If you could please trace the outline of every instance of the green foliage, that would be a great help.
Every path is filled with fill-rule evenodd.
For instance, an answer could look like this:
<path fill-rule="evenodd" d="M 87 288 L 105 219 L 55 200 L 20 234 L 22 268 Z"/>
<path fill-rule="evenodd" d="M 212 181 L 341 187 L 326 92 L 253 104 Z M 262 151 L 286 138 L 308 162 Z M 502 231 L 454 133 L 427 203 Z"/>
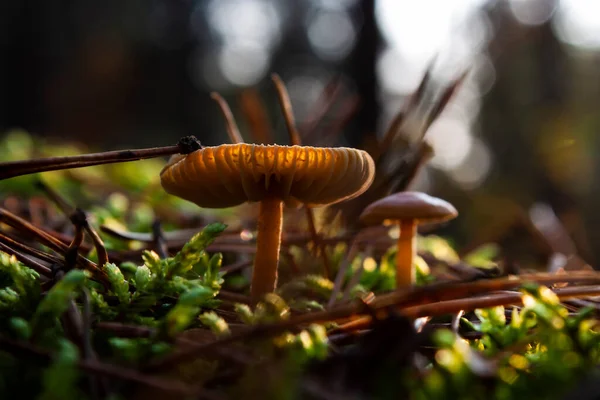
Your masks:
<path fill-rule="evenodd" d="M 473 324 L 463 318 L 460 329 L 482 332 L 482 338 L 467 342 L 448 330 L 435 331 L 434 342 L 438 347 L 432 367 L 420 384 L 411 383 L 416 398 L 440 399 L 451 398 L 463 398 L 474 399 L 489 397 L 497 399 L 560 398 L 591 368 L 598 363 L 600 352 L 600 334 L 591 309 L 585 309 L 576 315 L 570 315 L 552 291 L 543 286 L 527 285 L 522 289 L 523 305 L 521 309 L 513 308 L 508 317 L 503 306 L 474 311 L 480 322 Z M 484 384 L 482 377 L 488 379 Z"/>
<path fill-rule="evenodd" d="M 253 312 L 250 307 L 246 304 L 237 303 L 234 305 L 234 309 L 241 321 L 245 323 L 246 324 L 251 325 L 255 323 L 255 317 Z"/>
<path fill-rule="evenodd" d="M 464 257 L 464 261 L 468 264 L 476 267 L 485 268 L 491 268 L 496 266 L 496 262 L 491 261 L 498 256 L 500 250 L 498 246 L 494 244 L 488 244 L 479 247 L 474 250 L 468 254 Z"/>
<path fill-rule="evenodd" d="M 109 343 L 112 348 L 114 357 L 119 362 L 125 361 L 124 362 L 132 364 L 138 364 L 146 360 L 166 354 L 172 349 L 171 345 L 167 343 L 158 341 L 153 338 L 138 338 L 134 339 L 126 338 L 113 337 L 109 339 Z"/>
<path fill-rule="evenodd" d="M 214 333 L 223 334 L 228 332 L 228 324 L 214 313 L 204 311 L 216 306 L 215 296 L 223 282 L 220 271 L 222 257 L 219 253 L 209 258 L 203 250 L 226 227 L 222 224 L 212 224 L 191 239 L 181 252 L 171 258 L 161 259 L 154 252 L 146 251 L 143 256 L 144 264 L 140 266 L 125 264 L 120 267 L 112 263 L 102 266 L 109 283 L 107 292 L 95 282 L 89 280 L 87 272 L 75 269 L 68 272 L 42 296 L 38 274 L 17 261 L 15 257 L 0 252 L 0 322 L 2 329 L 16 339 L 31 340 L 52 351 L 55 357 L 52 365 L 43 371 L 41 398 L 48 399 L 61 398 L 70 399 L 81 398 L 79 391 L 78 352 L 65 337 L 60 318 L 80 295 L 83 288 L 87 287 L 95 318 L 101 321 L 118 319 L 125 322 L 138 323 L 155 328 L 155 334 L 147 338 L 131 339 L 100 336 L 96 339 L 113 349 L 113 357 L 119 362 L 137 363 L 165 354 L 172 346 L 162 340 L 169 339 L 193 324 L 206 324 Z"/>
<path fill-rule="evenodd" d="M 206 272 L 202 267 L 197 265 L 202 261 L 204 254 L 204 250 L 218 235 L 224 231 L 226 225 L 219 223 L 213 223 L 194 236 L 184 245 L 182 249 L 173 259 L 168 262 L 166 269 L 167 275 L 174 274 L 182 274 L 194 268 L 199 275 L 202 272 L 211 274 L 219 267 L 221 262 L 219 258 L 205 266 Z"/>
<path fill-rule="evenodd" d="M 215 294 L 211 289 L 203 287 L 197 287 L 186 292 L 181 295 L 177 303 L 167 314 L 164 321 L 164 330 L 167 335 L 171 337 L 187 328 L 199 313 L 202 307 L 206 305 L 208 300 L 212 299 Z"/>
<path fill-rule="evenodd" d="M 94 321 L 140 325 L 141 337 L 119 337 L 109 331 L 92 328 L 91 340 L 102 361 L 138 366 L 168 354 L 180 345 L 175 337 L 188 329 L 203 326 L 217 336 L 228 336 L 239 322 L 249 325 L 270 324 L 288 320 L 292 314 L 323 309 L 332 293 L 333 282 L 318 275 L 311 274 L 283 283 L 276 294 L 270 294 L 254 307 L 236 303 L 233 316 L 228 308 L 215 310 L 219 303 L 215 298 L 224 283 L 221 254 L 207 255 L 206 248 L 226 228 L 223 223 L 210 224 L 190 239 L 175 256 L 162 259 L 153 251 L 144 251 L 138 262 L 108 263 L 102 267 L 108 282 L 106 287 L 89 279 L 88 272 L 72 270 L 55 282 L 44 282 L 42 293 L 39 274 L 19 262 L 15 258 L 0 251 L 0 337 L 47 351 L 53 356 L 48 366 L 4 351 L 0 352 L 0 398 L 12 398 L 16 393 L 24 398 L 57 399 L 84 399 L 88 381 L 78 366 L 79 350 L 67 337 L 69 327 L 65 321 L 82 311 L 83 293 L 88 292 Z M 478 309 L 461 318 L 458 333 L 445 329 L 436 329 L 427 348 L 410 349 L 423 353 L 421 359 L 400 367 L 375 377 L 375 382 L 408 388 L 412 399 L 492 399 L 560 398 L 585 374 L 600 363 L 600 331 L 596 308 L 582 308 L 571 315 L 549 288 L 525 284 L 521 291 L 523 307 Z M 89 211 L 91 224 L 147 233 L 156 217 L 166 208 L 196 212 L 196 207 L 162 191 L 158 178 L 163 161 L 147 160 L 142 162 L 107 165 L 75 170 L 44 173 L 44 182 Z M 360 344 L 351 337 L 352 345 L 330 345 L 326 332 L 334 323 L 300 325 L 301 330 L 235 343 L 238 347 L 259 362 L 248 364 L 234 398 L 294 399 L 306 383 L 303 379 L 310 363 L 328 359 L 331 353 L 344 356 L 360 349 Z M 388 292 L 395 288 L 396 246 L 392 246 L 381 258 L 358 256 L 351 260 L 344 282 L 352 298 L 367 292 Z M 418 250 L 440 261 L 427 263 L 421 256 L 415 259 L 416 285 L 427 285 L 435 280 L 440 267 L 461 261 L 450 243 L 441 237 L 429 235 L 418 237 Z M 0 160 L 6 161 L 58 154 L 59 148 L 21 131 L 13 131 L 0 140 Z M 0 193 L 30 196 L 37 191 L 38 174 L 0 181 Z M 477 268 L 492 268 L 499 252 L 496 245 L 484 245 L 465 256 L 462 261 Z M 219 356 L 209 360 L 200 358 L 190 364 L 196 369 L 202 368 L 202 382 L 213 377 L 215 372 L 224 372 Z M 103 240 L 109 250 L 139 250 L 144 244 L 105 236 Z M 340 243 L 326 248 L 332 265 L 340 267 L 347 254 L 347 244 Z M 245 277 L 235 274 L 227 280 L 232 287 L 243 288 L 247 282 Z M 60 148 L 60 155 L 80 154 L 87 150 L 71 145 Z M 83 191 L 84 184 L 92 179 L 100 191 Z M 293 246 L 294 255 L 306 256 L 306 248 Z M 223 216 L 231 212 L 226 210 L 212 213 Z M 186 375 L 178 369 L 172 373 L 180 377 Z M 114 182 L 123 188 L 115 192 Z M 447 324 L 448 318 L 444 316 L 439 322 Z M 435 325 L 438 321 L 435 317 L 428 324 Z M 233 369 L 244 368 L 243 361 Z M 165 230 L 176 226 L 165 223 Z M 85 255 L 94 260 L 95 252 Z"/>
<path fill-rule="evenodd" d="M 85 398 L 78 389 L 77 384 L 80 373 L 77 367 L 77 363 L 79 356 L 78 351 L 74 344 L 65 339 L 58 340 L 57 350 L 55 354 L 54 359 L 50 367 L 44 370 L 42 378 L 43 384 L 43 390 L 41 394 L 38 398 L 41 400 L 76 400 Z"/>
<path fill-rule="evenodd" d="M 200 315 L 198 318 L 202 324 L 206 326 L 217 336 L 229 334 L 230 330 L 227 323 L 222 317 L 218 316 L 215 312 L 211 311 L 212 312 L 206 312 Z"/>
<path fill-rule="evenodd" d="M 50 326 L 54 324 L 57 319 L 64 313 L 69 305 L 69 302 L 75 298 L 78 292 L 83 286 L 87 278 L 88 273 L 81 270 L 71 270 L 50 289 L 40 302 L 32 318 L 31 323 L 33 330 L 42 329 L 46 326 Z"/>
<path fill-rule="evenodd" d="M 300 277 L 289 282 L 284 285 L 277 290 L 278 294 L 289 302 L 291 307 L 295 309 L 299 309 L 307 307 L 315 303 L 327 301 L 331 295 L 334 283 L 325 277 L 310 274 Z"/>
<path fill-rule="evenodd" d="M 92 301 L 96 313 L 103 319 L 110 320 L 119 316 L 123 321 L 140 322 L 145 319 L 151 326 L 161 327 L 161 332 L 170 337 L 186 328 L 197 316 L 202 308 L 212 308 L 218 304 L 214 299 L 223 282 L 220 271 L 222 256 L 218 253 L 209 258 L 204 250 L 225 228 L 224 224 L 217 223 L 209 225 L 192 237 L 184 247 L 173 257 L 162 259 L 155 252 L 146 250 L 141 256 L 145 264 L 135 267 L 128 263 L 119 267 L 113 264 L 107 264 L 104 268 L 110 284 L 110 292 L 103 295 L 91 287 Z M 118 301 L 118 308 L 111 307 L 107 299 L 113 295 Z"/>
<path fill-rule="evenodd" d="M 121 271 L 116 265 L 111 263 L 104 264 L 103 270 L 107 273 L 108 280 L 111 286 L 111 293 L 115 295 L 118 299 L 120 303 L 124 304 L 128 304 L 130 302 L 131 296 L 129 289 L 129 284 Z"/>
<path fill-rule="evenodd" d="M 449 243 L 444 239 L 438 236 L 434 235 L 429 235 L 427 236 L 419 236 L 417 241 L 418 251 L 421 252 L 426 252 L 431 254 L 436 258 L 444 261 L 450 263 L 455 263 L 459 261 L 459 256 Z"/>
<path fill-rule="evenodd" d="M 37 281 L 39 274 L 31 269 L 26 267 L 13 256 L 0 251 L 0 282 L 2 282 L 2 288 L 0 288 L 0 310 L 5 311 L 11 311 L 11 316 L 20 316 L 27 315 L 37 303 L 40 293 L 39 283 Z"/>

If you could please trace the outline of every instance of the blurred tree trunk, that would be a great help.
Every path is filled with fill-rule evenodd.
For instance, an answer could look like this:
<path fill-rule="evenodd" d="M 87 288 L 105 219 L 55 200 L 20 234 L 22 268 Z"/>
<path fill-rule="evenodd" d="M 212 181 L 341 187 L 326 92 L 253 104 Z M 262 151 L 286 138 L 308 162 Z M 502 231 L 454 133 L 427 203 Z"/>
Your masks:
<path fill-rule="evenodd" d="M 375 0 L 362 0 L 357 11 L 361 23 L 358 33 L 356 45 L 346 62 L 348 66 L 346 71 L 355 84 L 360 103 L 357 113 L 349 125 L 347 140 L 350 146 L 359 147 L 367 135 L 375 135 L 380 109 L 378 98 L 378 83 L 376 73 L 376 61 L 381 39 L 375 17 Z"/>
<path fill-rule="evenodd" d="M 40 15 L 37 10 L 38 6 L 36 1 L 28 0 L 21 1 L 5 1 L 0 3 L 0 52 L 2 59 L 0 66 L 0 129 L 20 127 L 30 130 L 37 130 L 40 126 L 40 90 L 44 72 L 41 57 Z"/>

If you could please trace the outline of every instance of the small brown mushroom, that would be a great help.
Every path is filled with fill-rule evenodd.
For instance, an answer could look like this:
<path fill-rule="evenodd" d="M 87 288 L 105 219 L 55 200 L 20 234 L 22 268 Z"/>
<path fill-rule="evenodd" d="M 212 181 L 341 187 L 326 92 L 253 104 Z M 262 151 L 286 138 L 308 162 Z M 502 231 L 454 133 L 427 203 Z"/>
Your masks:
<path fill-rule="evenodd" d="M 407 287 L 414 283 L 414 274 L 413 261 L 416 254 L 416 229 L 418 224 L 441 222 L 455 218 L 458 214 L 457 210 L 449 203 L 441 199 L 417 192 L 399 192 L 374 202 L 364 209 L 359 220 L 366 225 L 377 225 L 387 220 L 399 222 L 400 234 L 398 239 L 396 264 L 396 278 L 397 288 Z"/>
<path fill-rule="evenodd" d="M 261 145 L 238 143 L 203 148 L 187 155 L 174 155 L 161 172 L 161 184 L 167 192 L 207 208 L 224 208 L 239 205 L 245 202 L 260 202 L 260 212 L 258 221 L 257 248 L 251 285 L 251 294 L 254 302 L 258 301 L 263 295 L 274 291 L 276 285 L 282 224 L 282 204 L 296 207 L 302 204 L 312 207 L 328 205 L 356 197 L 368 189 L 374 179 L 375 167 L 370 156 L 365 151 L 349 148 L 318 148 L 306 146 Z"/>

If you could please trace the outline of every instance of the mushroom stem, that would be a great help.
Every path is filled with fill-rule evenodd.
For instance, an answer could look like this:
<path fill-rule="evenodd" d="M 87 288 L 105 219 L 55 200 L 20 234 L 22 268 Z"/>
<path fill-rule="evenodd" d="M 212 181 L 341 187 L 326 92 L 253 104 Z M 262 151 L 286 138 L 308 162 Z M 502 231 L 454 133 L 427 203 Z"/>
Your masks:
<path fill-rule="evenodd" d="M 262 296 L 275 290 L 277 279 L 277 271 L 279 259 L 282 227 L 282 222 L 283 204 L 280 198 L 273 197 L 268 197 L 261 201 L 258 223 L 257 246 L 251 285 L 251 294 L 252 302 L 255 304 L 260 300 Z"/>
<path fill-rule="evenodd" d="M 416 253 L 416 229 L 417 225 L 415 219 L 400 220 L 400 233 L 397 246 L 396 271 L 396 284 L 397 288 L 403 288 L 410 287 L 414 282 L 413 260 Z"/>

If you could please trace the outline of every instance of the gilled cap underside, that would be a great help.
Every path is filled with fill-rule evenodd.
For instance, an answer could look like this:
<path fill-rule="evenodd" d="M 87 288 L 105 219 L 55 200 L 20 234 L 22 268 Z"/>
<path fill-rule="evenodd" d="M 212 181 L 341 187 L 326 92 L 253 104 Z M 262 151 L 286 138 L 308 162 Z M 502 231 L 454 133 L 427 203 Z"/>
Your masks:
<path fill-rule="evenodd" d="M 311 206 L 326 205 L 356 197 L 365 191 L 373 181 L 375 168 L 372 159 L 365 151 L 347 148 L 319 148 L 304 146 L 289 146 L 242 144 L 229 144 L 213 147 L 206 147 L 182 157 L 174 157 L 161 172 L 161 183 L 167 192 L 208 208 L 220 208 L 238 205 L 248 201 L 260 201 L 267 196 L 278 196 L 288 205 L 297 206 L 300 202 Z"/>

